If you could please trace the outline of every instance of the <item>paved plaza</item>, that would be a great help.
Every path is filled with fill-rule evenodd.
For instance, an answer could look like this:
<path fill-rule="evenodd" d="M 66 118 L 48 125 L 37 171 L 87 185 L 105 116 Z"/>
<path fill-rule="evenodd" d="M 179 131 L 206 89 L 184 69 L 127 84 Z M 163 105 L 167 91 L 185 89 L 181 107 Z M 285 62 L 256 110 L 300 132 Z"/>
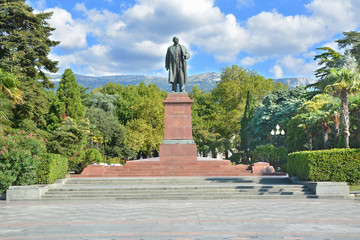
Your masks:
<path fill-rule="evenodd" d="M 10 202 L 0 201 L 0 239 L 142 239 L 172 239 L 176 240 L 211 239 L 327 239 L 360 239 L 360 201 L 352 199 L 294 199 L 274 200 L 266 199 L 256 200 L 246 199 L 244 200 L 226 200 L 182 201 L 178 200 L 168 201 L 66 201 Z"/>

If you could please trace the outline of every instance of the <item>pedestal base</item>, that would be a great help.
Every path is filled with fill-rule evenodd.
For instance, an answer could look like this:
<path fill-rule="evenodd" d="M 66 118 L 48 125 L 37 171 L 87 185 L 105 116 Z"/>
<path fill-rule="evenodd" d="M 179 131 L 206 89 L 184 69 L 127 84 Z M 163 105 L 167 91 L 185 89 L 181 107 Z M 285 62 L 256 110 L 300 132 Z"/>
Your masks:
<path fill-rule="evenodd" d="M 197 159 L 197 147 L 195 143 L 191 143 L 193 144 L 161 144 L 160 149 L 160 161 L 175 161 L 179 160 L 184 161 L 196 161 Z"/>

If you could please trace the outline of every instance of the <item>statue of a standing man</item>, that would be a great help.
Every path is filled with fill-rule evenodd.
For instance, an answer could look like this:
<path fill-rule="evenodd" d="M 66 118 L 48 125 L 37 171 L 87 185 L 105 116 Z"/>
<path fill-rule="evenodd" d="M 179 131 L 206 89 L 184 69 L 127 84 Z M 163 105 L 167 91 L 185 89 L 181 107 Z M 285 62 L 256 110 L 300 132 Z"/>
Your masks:
<path fill-rule="evenodd" d="M 179 84 L 180 93 L 181 92 L 185 92 L 185 84 L 187 81 L 187 62 L 186 60 L 190 58 L 190 55 L 185 46 L 179 44 L 179 39 L 176 35 L 173 39 L 174 44 L 168 48 L 166 55 L 165 64 L 165 68 L 169 71 L 169 75 L 168 82 L 173 85 L 172 86 L 172 92 L 177 92 L 177 84 Z"/>

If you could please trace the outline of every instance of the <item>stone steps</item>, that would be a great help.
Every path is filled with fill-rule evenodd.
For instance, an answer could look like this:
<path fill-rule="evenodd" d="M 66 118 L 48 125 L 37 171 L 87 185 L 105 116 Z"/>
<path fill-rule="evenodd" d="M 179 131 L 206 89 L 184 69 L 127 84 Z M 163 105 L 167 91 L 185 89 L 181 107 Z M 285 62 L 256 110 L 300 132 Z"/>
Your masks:
<path fill-rule="evenodd" d="M 300 184 L 291 184 L 287 177 L 202 177 L 163 177 L 165 178 L 158 177 L 156 178 L 68 178 L 65 184 L 51 186 L 41 199 L 46 200 L 158 200 L 162 199 L 167 200 L 171 199 L 176 200 L 185 199 L 183 200 L 218 199 L 233 199 L 256 198 L 304 198 L 317 197 L 308 188 Z"/>

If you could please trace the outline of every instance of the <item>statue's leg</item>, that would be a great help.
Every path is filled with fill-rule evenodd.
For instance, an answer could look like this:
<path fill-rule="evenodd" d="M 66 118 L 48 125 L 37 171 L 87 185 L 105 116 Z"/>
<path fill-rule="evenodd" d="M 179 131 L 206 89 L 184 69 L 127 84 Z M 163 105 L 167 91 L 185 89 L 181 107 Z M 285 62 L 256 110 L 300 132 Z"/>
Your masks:
<path fill-rule="evenodd" d="M 172 92 L 177 92 L 177 84 L 175 80 L 172 84 Z"/>
<path fill-rule="evenodd" d="M 178 79 L 180 92 L 185 92 L 184 75 L 183 69 L 181 68 L 179 72 L 179 76 Z"/>

